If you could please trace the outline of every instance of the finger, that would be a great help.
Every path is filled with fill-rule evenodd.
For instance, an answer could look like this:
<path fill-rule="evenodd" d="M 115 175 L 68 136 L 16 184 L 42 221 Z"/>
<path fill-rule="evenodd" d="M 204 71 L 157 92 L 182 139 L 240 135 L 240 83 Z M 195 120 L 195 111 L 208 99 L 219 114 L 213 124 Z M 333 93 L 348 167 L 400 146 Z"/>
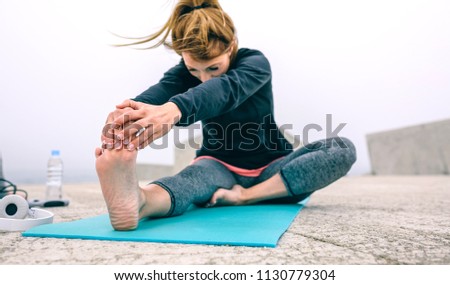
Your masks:
<path fill-rule="evenodd" d="M 111 123 L 118 117 L 125 112 L 127 111 L 122 109 L 121 110 L 117 110 L 117 109 L 109 113 L 105 122 L 105 124 Z M 130 108 L 129 108 L 129 110 L 134 110 Z"/>
<path fill-rule="evenodd" d="M 105 125 L 102 130 L 101 140 L 102 144 L 102 149 L 119 149 L 123 147 L 122 139 L 118 135 L 122 133 L 121 130 L 125 127 L 132 123 L 130 122 L 126 122 L 125 121 L 123 125 L 113 122 L 124 114 L 133 110 L 132 108 L 128 107 L 118 110 L 112 111 L 114 112 L 109 113 L 108 117 L 107 117 Z"/>
<path fill-rule="evenodd" d="M 101 138 L 101 148 L 104 149 L 110 149 L 114 148 L 114 146 L 115 142 L 119 141 L 120 142 L 119 140 L 114 140 L 113 138 L 107 137 L 106 137 L 102 135 Z"/>
<path fill-rule="evenodd" d="M 105 124 L 114 122 L 114 120 L 118 118 L 122 115 L 126 113 L 134 110 L 135 109 L 128 107 L 126 107 L 122 109 L 117 109 L 112 112 L 109 114 L 105 123 Z"/>
<path fill-rule="evenodd" d="M 133 109 L 137 109 L 139 106 L 138 102 L 128 99 L 117 105 L 116 104 L 116 108 L 121 109 L 123 109 L 129 107 Z"/>
<path fill-rule="evenodd" d="M 142 129 L 142 128 L 139 124 L 139 126 L 133 122 L 129 121 L 131 122 L 127 122 L 121 129 L 114 130 L 115 139 L 116 139 L 122 142 L 120 143 L 128 144 L 131 139 L 129 138 L 128 131 L 124 132 L 125 129 L 135 128 L 139 128 Z"/>
<path fill-rule="evenodd" d="M 126 100 L 125 100 L 121 103 L 117 105 L 116 104 L 116 108 L 121 109 L 128 107 L 131 107 L 131 102 L 129 101 L 132 101 L 128 99 Z"/>
<path fill-rule="evenodd" d="M 104 126 L 102 130 L 102 137 L 109 139 L 114 139 L 114 135 L 116 131 L 121 129 L 121 127 L 119 124 L 109 123 Z"/>
<path fill-rule="evenodd" d="M 114 139 L 113 138 L 109 136 L 109 137 L 103 135 L 102 134 L 100 139 L 102 143 L 102 144 L 113 143 L 114 143 Z"/>
<path fill-rule="evenodd" d="M 119 115 L 116 111 L 112 111 L 114 112 L 109 113 L 106 120 L 105 124 L 102 130 L 101 139 L 102 144 L 105 145 L 108 143 L 113 143 L 114 145 L 115 136 L 114 138 L 115 133 L 114 130 L 120 128 L 120 125 L 113 123 L 115 118 Z M 104 148 L 103 145 L 102 148 Z"/>
<path fill-rule="evenodd" d="M 108 142 L 109 144 L 110 142 L 105 141 L 107 140 L 102 140 L 101 148 L 103 149 L 107 149 Z"/>
<path fill-rule="evenodd" d="M 155 126 L 151 125 L 142 133 L 144 134 L 139 135 L 140 132 L 136 133 L 137 138 L 139 141 L 137 145 L 139 146 L 139 149 L 143 149 L 149 145 L 154 141 L 166 135 L 170 130 L 172 126 L 170 125 L 164 125 L 160 128 L 158 130 Z"/>
<path fill-rule="evenodd" d="M 137 137 L 131 140 L 127 147 L 130 150 L 136 149 L 141 150 L 143 149 L 152 143 L 156 138 L 160 136 L 160 134 L 158 133 L 153 133 L 152 130 L 146 129 Z"/>
<path fill-rule="evenodd" d="M 108 116 L 105 123 L 104 127 L 102 128 L 100 141 L 102 142 L 102 148 L 105 149 L 107 144 L 110 143 L 114 144 L 114 128 L 116 128 L 119 126 L 112 123 L 114 119 L 114 112 L 111 112 Z"/>
<path fill-rule="evenodd" d="M 162 137 L 167 134 L 168 131 L 167 128 L 164 128 L 156 130 L 156 129 L 149 127 L 144 133 L 136 138 L 138 141 L 139 148 L 142 149 L 146 147 L 156 140 Z"/>
<path fill-rule="evenodd" d="M 102 130 L 101 141 L 104 144 L 113 144 L 117 142 L 118 141 L 120 141 L 116 134 L 118 132 L 120 132 L 121 127 L 117 124 L 112 124 L 112 123 L 104 126 Z"/>
<path fill-rule="evenodd" d="M 140 121 L 136 121 L 129 124 L 122 130 L 118 132 L 117 133 L 118 137 L 127 142 L 128 141 L 129 142 L 133 140 L 137 137 L 140 137 L 146 130 L 148 134 L 153 132 L 153 126 L 149 126 L 145 127 L 145 123 L 141 120 Z"/>
<path fill-rule="evenodd" d="M 114 113 L 116 112 L 113 112 L 109 113 L 105 122 L 105 124 L 112 123 L 110 122 L 114 121 L 115 116 Z"/>
<path fill-rule="evenodd" d="M 124 113 L 114 119 L 113 124 L 117 124 L 121 126 L 126 126 L 137 122 L 138 121 L 143 119 L 144 117 L 144 113 L 140 110 L 133 110 Z M 142 124 L 141 128 L 143 126 Z"/>
<path fill-rule="evenodd" d="M 153 141 L 160 137 L 161 137 L 161 133 L 152 133 L 154 134 L 145 135 L 141 141 L 139 136 L 139 140 L 137 144 L 139 145 L 139 149 L 141 150 L 145 148 L 150 145 Z"/>

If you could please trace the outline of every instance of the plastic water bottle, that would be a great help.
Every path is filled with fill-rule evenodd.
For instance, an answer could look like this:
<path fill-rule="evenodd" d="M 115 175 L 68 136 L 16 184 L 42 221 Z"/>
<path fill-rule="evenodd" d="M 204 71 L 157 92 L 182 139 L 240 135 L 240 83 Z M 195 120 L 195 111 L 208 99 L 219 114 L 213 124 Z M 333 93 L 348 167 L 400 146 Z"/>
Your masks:
<path fill-rule="evenodd" d="M 51 155 L 48 161 L 47 174 L 46 195 L 45 199 L 48 201 L 53 200 L 58 200 L 62 199 L 62 187 L 63 167 L 63 163 L 60 154 L 59 150 L 52 150 Z"/>

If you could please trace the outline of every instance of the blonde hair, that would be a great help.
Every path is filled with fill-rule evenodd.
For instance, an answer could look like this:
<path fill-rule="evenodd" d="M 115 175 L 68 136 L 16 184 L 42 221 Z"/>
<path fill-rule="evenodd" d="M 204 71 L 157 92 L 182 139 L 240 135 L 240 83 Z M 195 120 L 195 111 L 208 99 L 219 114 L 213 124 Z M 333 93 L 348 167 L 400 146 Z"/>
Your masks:
<path fill-rule="evenodd" d="M 176 4 L 174 9 L 170 17 L 163 27 L 158 31 L 135 42 L 121 45 L 121 46 L 142 45 L 140 44 L 153 43 L 147 49 L 154 48 L 163 45 L 173 50 L 180 55 L 184 52 L 188 52 L 195 60 L 208 60 L 223 54 L 231 50 L 231 59 L 234 59 L 237 52 L 237 41 L 235 28 L 232 19 L 223 10 L 217 0 L 179 0 Z M 170 34 L 172 41 L 167 41 Z"/>

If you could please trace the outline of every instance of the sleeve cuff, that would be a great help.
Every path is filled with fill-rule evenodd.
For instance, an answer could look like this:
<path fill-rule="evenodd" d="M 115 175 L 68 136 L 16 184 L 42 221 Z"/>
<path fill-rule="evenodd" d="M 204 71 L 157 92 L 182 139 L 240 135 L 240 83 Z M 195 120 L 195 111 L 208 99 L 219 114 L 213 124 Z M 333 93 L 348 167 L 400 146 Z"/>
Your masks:
<path fill-rule="evenodd" d="M 181 119 L 174 125 L 177 126 L 182 127 L 186 127 L 196 122 L 195 118 L 195 114 L 189 114 L 184 107 L 180 101 L 175 98 L 177 97 L 173 97 L 168 101 L 174 103 L 179 109 L 181 113 Z"/>

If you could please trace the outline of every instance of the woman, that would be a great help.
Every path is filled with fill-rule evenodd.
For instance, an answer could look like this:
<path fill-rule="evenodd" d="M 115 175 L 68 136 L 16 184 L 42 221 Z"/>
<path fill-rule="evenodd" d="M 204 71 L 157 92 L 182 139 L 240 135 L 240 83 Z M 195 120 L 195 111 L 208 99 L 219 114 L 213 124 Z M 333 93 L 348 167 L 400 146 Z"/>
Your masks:
<path fill-rule="evenodd" d="M 137 227 L 139 219 L 147 217 L 160 217 L 180 215 L 192 204 L 204 206 L 246 205 L 260 202 L 275 203 L 296 203 L 345 175 L 356 160 L 355 148 L 351 142 L 344 138 L 334 138 L 312 143 L 294 152 L 277 127 L 274 117 L 270 65 L 264 55 L 256 50 L 239 48 L 233 23 L 216 0 L 183 0 L 178 2 L 169 20 L 159 32 L 133 44 L 153 43 L 152 48 L 163 44 L 177 52 L 182 58 L 179 64 L 167 71 L 159 82 L 132 100 L 124 100 L 108 117 L 102 138 L 102 148 L 96 149 L 96 167 L 112 225 L 117 230 L 131 230 Z M 137 151 L 168 132 L 174 125 L 186 126 L 202 120 L 203 143 L 193 163 L 174 176 L 161 178 L 143 187 L 138 186 L 135 170 Z M 171 42 L 165 41 L 170 34 Z"/>

